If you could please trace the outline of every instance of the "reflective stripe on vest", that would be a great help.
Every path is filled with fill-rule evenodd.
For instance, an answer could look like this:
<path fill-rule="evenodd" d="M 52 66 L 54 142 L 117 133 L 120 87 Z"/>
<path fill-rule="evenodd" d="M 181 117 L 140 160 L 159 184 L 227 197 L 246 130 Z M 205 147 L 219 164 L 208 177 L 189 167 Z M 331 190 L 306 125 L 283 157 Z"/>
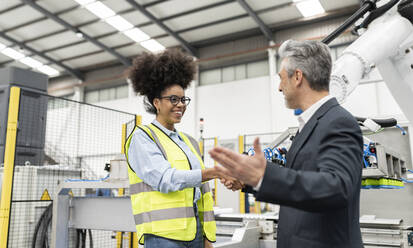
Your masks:
<path fill-rule="evenodd" d="M 188 188 L 178 191 L 165 194 L 154 190 L 151 186 L 143 182 L 129 166 L 128 172 L 130 181 L 130 190 L 132 206 L 139 242 L 143 244 L 143 234 L 152 234 L 166 238 L 185 241 L 189 241 L 195 238 L 196 230 L 196 224 L 193 206 L 193 188 Z M 155 143 L 159 148 L 163 155 L 170 163 L 173 168 L 190 170 L 190 165 L 185 153 L 164 132 L 152 124 L 148 126 L 141 126 L 137 127 L 146 133 Z M 212 194 L 210 191 L 208 183 L 203 183 L 201 187 L 202 196 L 197 202 L 199 213 L 201 223 L 203 227 L 203 234 L 209 240 L 214 242 L 216 239 L 215 235 L 216 229 L 213 208 Z M 203 170 L 204 168 L 200 155 L 198 144 L 193 138 L 180 132 L 180 136 L 199 160 Z M 135 128 L 125 144 L 126 158 L 128 155 L 130 142 Z"/>
<path fill-rule="evenodd" d="M 175 208 L 166 209 L 154 210 L 152 211 L 134 215 L 135 222 L 137 225 L 154 221 L 165 220 L 171 219 L 182 218 L 195 217 L 194 212 L 193 206 L 189 207 Z"/>

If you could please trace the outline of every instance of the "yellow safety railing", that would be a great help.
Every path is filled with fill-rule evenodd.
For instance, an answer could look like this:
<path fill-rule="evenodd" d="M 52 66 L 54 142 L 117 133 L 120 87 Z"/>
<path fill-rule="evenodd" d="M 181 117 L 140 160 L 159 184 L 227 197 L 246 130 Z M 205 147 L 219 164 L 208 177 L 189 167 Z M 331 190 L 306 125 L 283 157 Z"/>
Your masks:
<path fill-rule="evenodd" d="M 215 195 L 214 200 L 214 206 L 217 206 L 217 179 L 214 179 L 214 197 Z M 214 139 L 214 147 L 217 147 L 218 145 L 218 140 L 216 136 Z M 214 159 L 214 166 L 217 166 L 217 163 Z"/>
<path fill-rule="evenodd" d="M 11 87 L 10 90 L 9 107 L 7 125 L 6 141 L 5 145 L 4 166 L 4 172 L 3 177 L 1 197 L 0 204 L 0 248 L 6 248 L 8 241 L 8 235 L 10 219 L 11 202 L 13 178 L 14 170 L 15 152 L 17 132 L 18 122 L 18 117 L 20 98 L 20 88 L 16 87 Z"/>
<path fill-rule="evenodd" d="M 240 213 L 245 213 L 246 209 L 245 211 L 245 193 L 244 193 L 241 191 L 239 191 L 239 204 Z M 241 155 L 244 151 L 244 136 L 238 136 L 238 144 L 239 152 Z"/>
<path fill-rule="evenodd" d="M 127 132 L 127 126 L 128 125 L 124 124 L 122 126 L 122 136 L 121 149 L 121 153 L 124 154 L 125 154 L 125 147 Z M 123 232 L 117 232 L 116 235 L 117 244 L 117 248 L 121 248 L 123 245 Z M 124 194 L 124 188 L 120 188 L 119 190 L 118 188 L 118 194 L 119 196 L 123 196 Z"/>
<path fill-rule="evenodd" d="M 123 243 L 123 240 L 127 240 L 129 244 L 129 247 L 134 248 L 138 248 L 138 241 L 136 232 L 132 232 L 128 233 L 125 237 L 123 232 L 117 232 L 116 236 L 117 242 L 117 248 L 121 248 Z M 123 126 L 122 124 L 122 154 L 125 154 L 125 145 L 127 137 L 127 128 L 125 123 Z M 142 118 L 140 115 L 136 115 L 135 118 L 135 125 L 140 125 L 142 122 Z M 124 189 L 119 189 L 119 196 L 124 195 Z"/>

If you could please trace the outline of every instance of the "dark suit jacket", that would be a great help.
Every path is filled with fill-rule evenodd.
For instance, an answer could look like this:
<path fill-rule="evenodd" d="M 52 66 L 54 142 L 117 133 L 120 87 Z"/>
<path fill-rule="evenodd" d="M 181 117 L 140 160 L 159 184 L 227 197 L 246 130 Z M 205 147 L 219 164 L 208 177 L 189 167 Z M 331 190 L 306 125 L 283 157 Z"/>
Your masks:
<path fill-rule="evenodd" d="M 277 248 L 363 248 L 359 223 L 359 204 L 361 181 L 363 143 L 361 131 L 354 117 L 337 103 L 335 97 L 322 105 L 308 121 L 301 132 L 296 136 L 287 154 L 287 163 L 285 168 L 268 162 L 260 190 L 255 194 L 258 201 L 281 204 L 277 236 Z"/>

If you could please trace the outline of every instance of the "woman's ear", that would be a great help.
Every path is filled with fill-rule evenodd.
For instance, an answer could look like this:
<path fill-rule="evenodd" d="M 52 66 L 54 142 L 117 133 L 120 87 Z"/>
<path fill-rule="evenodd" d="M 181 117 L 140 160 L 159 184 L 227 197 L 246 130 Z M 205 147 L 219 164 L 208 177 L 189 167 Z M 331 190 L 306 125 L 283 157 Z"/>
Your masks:
<path fill-rule="evenodd" d="M 160 99 L 156 98 L 154 98 L 153 103 L 153 104 L 155 107 L 157 111 L 157 113 L 159 113 L 160 105 L 159 107 L 160 103 Z"/>

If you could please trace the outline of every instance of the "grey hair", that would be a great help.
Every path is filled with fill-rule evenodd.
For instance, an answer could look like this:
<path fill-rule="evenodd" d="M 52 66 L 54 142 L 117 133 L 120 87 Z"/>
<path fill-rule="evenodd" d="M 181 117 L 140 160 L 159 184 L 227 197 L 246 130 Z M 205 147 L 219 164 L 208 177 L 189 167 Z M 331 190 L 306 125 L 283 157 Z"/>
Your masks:
<path fill-rule="evenodd" d="M 279 49 L 279 54 L 281 59 L 286 58 L 285 69 L 290 77 L 293 75 L 296 69 L 300 69 L 303 73 L 303 75 L 309 83 L 311 89 L 318 91 L 329 90 L 329 84 L 332 67 L 332 60 L 329 47 L 325 44 L 318 41 L 302 41 L 288 40 L 283 42 Z"/>

